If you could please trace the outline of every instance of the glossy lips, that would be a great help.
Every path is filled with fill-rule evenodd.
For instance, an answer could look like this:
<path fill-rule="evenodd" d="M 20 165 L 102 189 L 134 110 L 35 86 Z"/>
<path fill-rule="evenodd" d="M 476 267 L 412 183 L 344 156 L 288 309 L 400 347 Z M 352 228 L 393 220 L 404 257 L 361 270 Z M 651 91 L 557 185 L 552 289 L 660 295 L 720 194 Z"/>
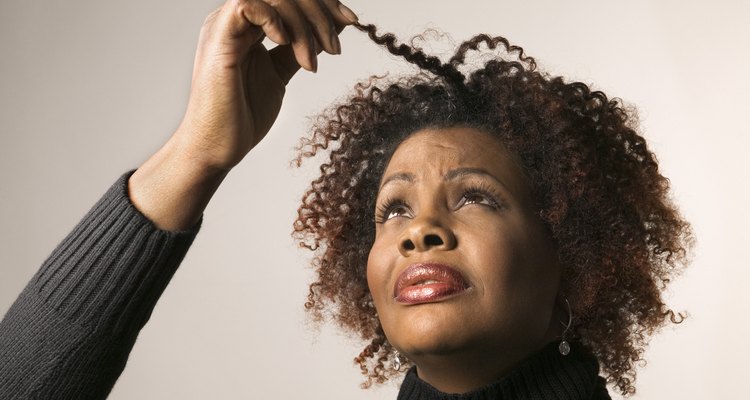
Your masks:
<path fill-rule="evenodd" d="M 418 304 L 438 301 L 446 297 L 460 293 L 467 289 L 468 285 L 462 274 L 458 271 L 446 265 L 435 263 L 424 263 L 422 264 L 414 264 L 410 266 L 400 274 L 395 284 L 394 291 L 394 296 L 397 302 L 408 304 Z"/>

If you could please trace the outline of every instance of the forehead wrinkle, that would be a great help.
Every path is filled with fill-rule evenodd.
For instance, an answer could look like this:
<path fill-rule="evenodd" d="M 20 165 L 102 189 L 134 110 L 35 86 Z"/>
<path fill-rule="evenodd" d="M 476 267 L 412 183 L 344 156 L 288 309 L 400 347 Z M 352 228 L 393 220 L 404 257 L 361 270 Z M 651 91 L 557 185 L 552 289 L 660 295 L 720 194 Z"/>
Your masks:
<path fill-rule="evenodd" d="M 415 178 L 414 174 L 406 172 L 401 172 L 403 173 L 398 173 L 391 175 L 386 179 L 382 183 L 378 191 L 379 192 L 389 183 L 396 181 L 403 181 L 411 183 L 415 182 Z"/>

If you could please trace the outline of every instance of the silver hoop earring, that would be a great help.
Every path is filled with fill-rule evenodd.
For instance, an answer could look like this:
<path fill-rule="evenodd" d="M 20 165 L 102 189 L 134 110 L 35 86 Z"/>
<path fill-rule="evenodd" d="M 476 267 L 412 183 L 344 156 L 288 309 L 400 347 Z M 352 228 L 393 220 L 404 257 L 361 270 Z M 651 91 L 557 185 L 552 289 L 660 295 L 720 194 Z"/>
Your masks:
<path fill-rule="evenodd" d="M 561 341 L 558 347 L 558 349 L 561 355 L 566 356 L 570 353 L 571 349 L 569 342 L 567 340 L 567 335 L 572 324 L 572 310 L 566 297 L 565 302 L 568 310 L 569 318 L 567 325 L 561 321 L 560 322 L 565 328 L 562 334 Z"/>
<path fill-rule="evenodd" d="M 402 356 L 398 351 L 395 351 L 393 366 L 394 370 L 400 372 L 403 365 Z"/>

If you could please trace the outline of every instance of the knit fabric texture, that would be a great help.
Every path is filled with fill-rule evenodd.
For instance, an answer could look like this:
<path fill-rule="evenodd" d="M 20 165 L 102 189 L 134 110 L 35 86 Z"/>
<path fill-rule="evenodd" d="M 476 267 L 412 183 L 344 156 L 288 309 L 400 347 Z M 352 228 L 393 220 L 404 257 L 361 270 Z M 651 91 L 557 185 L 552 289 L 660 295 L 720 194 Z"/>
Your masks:
<path fill-rule="evenodd" d="M 123 370 L 138 333 L 148 320 L 156 303 L 182 260 L 200 228 L 202 218 L 193 228 L 183 231 L 165 231 L 158 228 L 130 203 L 127 181 L 134 169 L 120 177 L 49 256 L 10 308 L 0 324 L 0 399 L 105 399 Z"/>
<path fill-rule="evenodd" d="M 571 353 L 566 356 L 560 355 L 557 343 L 551 343 L 528 358 L 510 371 L 507 375 L 496 382 L 470 392 L 461 394 L 451 394 L 442 392 L 419 378 L 415 366 L 409 370 L 401 386 L 397 400 L 552 400 L 610 400 L 606 387 L 606 381 L 598 375 L 599 367 L 597 360 L 588 350 L 578 343 L 573 343 Z"/>

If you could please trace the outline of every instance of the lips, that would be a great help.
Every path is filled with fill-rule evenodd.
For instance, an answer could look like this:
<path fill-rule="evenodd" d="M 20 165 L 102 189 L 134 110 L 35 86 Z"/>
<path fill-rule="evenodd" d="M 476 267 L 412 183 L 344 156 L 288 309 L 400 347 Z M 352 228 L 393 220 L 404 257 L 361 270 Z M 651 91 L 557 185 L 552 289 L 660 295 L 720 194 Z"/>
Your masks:
<path fill-rule="evenodd" d="M 462 274 L 455 269 L 443 264 L 435 263 L 422 263 L 411 265 L 400 274 L 394 286 L 394 297 L 397 302 L 407 304 L 419 304 L 439 301 L 465 291 L 469 286 Z"/>

